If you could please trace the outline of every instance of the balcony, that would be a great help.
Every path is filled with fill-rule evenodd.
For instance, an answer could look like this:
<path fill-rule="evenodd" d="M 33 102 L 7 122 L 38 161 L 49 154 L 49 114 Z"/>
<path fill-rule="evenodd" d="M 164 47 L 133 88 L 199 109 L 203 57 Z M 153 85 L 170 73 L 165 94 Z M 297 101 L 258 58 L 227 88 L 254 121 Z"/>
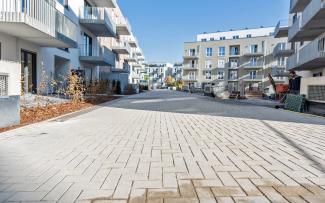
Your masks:
<path fill-rule="evenodd" d="M 80 8 L 80 24 L 83 26 L 95 35 L 95 36 L 100 37 L 115 37 L 116 35 L 116 25 L 112 22 L 106 9 L 105 8 L 93 7 L 84 7 Z"/>
<path fill-rule="evenodd" d="M 290 13 L 295 13 L 303 11 L 308 4 L 309 4 L 311 0 L 291 0 L 290 3 Z"/>
<path fill-rule="evenodd" d="M 126 18 L 122 16 L 116 19 L 116 29 L 117 35 L 129 35 L 133 34 L 131 32 L 131 28 L 130 24 Z"/>
<path fill-rule="evenodd" d="M 89 47 L 89 45 L 81 44 L 83 45 L 79 45 L 79 60 L 85 63 L 97 66 L 115 66 L 115 54 L 106 47 L 105 46 L 101 46 L 96 48 Z"/>
<path fill-rule="evenodd" d="M 77 28 L 74 23 L 55 8 L 55 2 L 51 0 L 47 1 L 31 0 L 1 0 L 0 9 L 0 32 L 28 41 L 43 47 L 73 48 L 77 48 Z"/>
<path fill-rule="evenodd" d="M 136 37 L 132 36 L 133 37 L 130 37 L 129 41 L 128 41 L 131 47 L 133 48 L 137 48 L 138 46 L 138 41 Z"/>
<path fill-rule="evenodd" d="M 311 0 L 311 1 L 301 14 L 301 16 L 297 18 L 293 24 L 289 29 L 288 40 L 291 42 L 306 41 L 310 41 L 314 39 L 321 34 L 325 32 L 325 1 L 323 0 Z"/>
<path fill-rule="evenodd" d="M 116 0 L 93 0 L 93 1 L 97 6 L 102 7 L 112 8 L 116 8 L 118 7 L 117 4 Z"/>
<path fill-rule="evenodd" d="M 184 77 L 183 80 L 185 82 L 197 82 L 197 81 L 196 77 L 190 76 L 186 77 Z"/>
<path fill-rule="evenodd" d="M 239 67 L 239 63 L 237 62 L 229 62 L 228 65 L 229 69 L 237 69 Z"/>
<path fill-rule="evenodd" d="M 264 56 L 264 51 L 263 49 L 259 47 L 255 49 L 254 49 L 250 47 L 246 49 L 245 50 L 243 54 L 243 56 L 248 57 L 257 57 Z"/>
<path fill-rule="evenodd" d="M 297 53 L 288 59 L 287 69 L 290 70 L 294 69 L 299 70 L 309 70 L 315 68 L 323 67 L 325 63 L 325 37 L 324 35 L 318 38 L 317 38 L 304 47 L 300 49 Z"/>
<path fill-rule="evenodd" d="M 183 57 L 184 60 L 195 60 L 199 58 L 196 54 L 197 53 L 188 52 L 190 53 L 185 53 L 185 55 Z"/>
<path fill-rule="evenodd" d="M 259 69 L 264 68 L 264 62 L 249 62 L 244 64 L 240 67 L 242 67 L 246 69 Z"/>
<path fill-rule="evenodd" d="M 286 57 L 291 56 L 294 52 L 294 51 L 291 47 L 291 45 L 286 43 L 278 43 L 275 47 L 273 51 L 273 55 L 275 58 L 278 57 Z"/>
<path fill-rule="evenodd" d="M 183 67 L 183 71 L 197 71 L 199 69 L 197 65 L 195 64 L 196 65 L 189 64 L 185 64 Z"/>
<path fill-rule="evenodd" d="M 263 76 L 261 75 L 257 75 L 249 74 L 243 78 L 243 81 L 248 82 L 259 82 L 263 80 Z"/>
<path fill-rule="evenodd" d="M 127 56 L 124 60 L 128 62 L 138 62 L 137 57 L 135 54 L 131 54 Z"/>
<path fill-rule="evenodd" d="M 288 37 L 289 28 L 288 23 L 287 21 L 279 21 L 277 25 L 276 26 L 274 34 L 274 37 L 277 38 Z"/>
<path fill-rule="evenodd" d="M 115 52 L 117 54 L 129 54 L 131 53 L 131 49 L 129 44 L 127 42 L 121 41 L 115 41 L 113 44 L 112 48 L 113 52 Z"/>

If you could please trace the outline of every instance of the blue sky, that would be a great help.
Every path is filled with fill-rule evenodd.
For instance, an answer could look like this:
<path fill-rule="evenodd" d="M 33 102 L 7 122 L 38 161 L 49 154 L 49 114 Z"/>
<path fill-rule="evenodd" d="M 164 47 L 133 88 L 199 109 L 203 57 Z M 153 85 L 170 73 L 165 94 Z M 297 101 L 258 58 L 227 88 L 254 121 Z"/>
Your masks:
<path fill-rule="evenodd" d="M 289 0 L 118 0 L 120 6 L 123 12 L 128 18 L 132 26 L 133 31 L 138 39 L 148 62 L 182 62 L 183 46 L 184 42 L 195 41 L 197 34 L 205 32 L 226 31 L 232 29 L 239 29 L 247 27 L 252 28 L 263 26 L 275 26 L 279 19 L 283 20 L 288 18 Z"/>

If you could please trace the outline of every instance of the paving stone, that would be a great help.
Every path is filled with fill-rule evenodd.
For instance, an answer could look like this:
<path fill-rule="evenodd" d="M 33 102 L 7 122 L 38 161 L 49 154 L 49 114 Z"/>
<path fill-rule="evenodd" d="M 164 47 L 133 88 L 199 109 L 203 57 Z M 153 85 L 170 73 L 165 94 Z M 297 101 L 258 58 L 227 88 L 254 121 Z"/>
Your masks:
<path fill-rule="evenodd" d="M 9 200 L 13 202 L 77 202 L 81 203 L 102 202 L 132 202 L 136 203 L 195 202 L 273 202 L 324 202 L 325 174 L 313 161 L 323 162 L 325 137 L 321 136 L 325 129 L 325 119 L 261 106 L 247 105 L 233 101 L 219 101 L 196 94 L 162 90 L 129 96 L 115 102 L 104 104 L 103 107 L 62 121 L 48 121 L 2 133 L 0 137 L 0 202 Z"/>

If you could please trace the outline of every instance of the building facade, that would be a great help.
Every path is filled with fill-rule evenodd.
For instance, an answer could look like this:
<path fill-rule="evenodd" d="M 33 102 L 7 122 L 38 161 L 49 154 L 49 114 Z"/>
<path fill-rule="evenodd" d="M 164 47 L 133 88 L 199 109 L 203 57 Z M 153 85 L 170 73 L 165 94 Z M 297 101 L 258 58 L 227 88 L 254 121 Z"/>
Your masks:
<path fill-rule="evenodd" d="M 196 42 L 187 42 L 184 44 L 183 69 L 183 80 L 186 86 L 192 86 L 196 88 L 204 88 L 205 84 L 217 85 L 231 91 L 238 91 L 242 89 L 246 92 L 251 91 L 263 91 L 269 88 L 270 84 L 268 81 L 267 73 L 271 73 L 277 83 L 284 83 L 286 79 L 283 74 L 285 70 L 286 61 L 284 56 L 274 55 L 274 51 L 278 44 L 286 44 L 287 38 L 282 38 L 278 39 L 273 37 L 274 27 L 267 28 L 247 29 L 223 32 L 198 34 Z"/>
<path fill-rule="evenodd" d="M 20 96 L 21 90 L 27 93 L 33 93 L 37 91 L 41 81 L 45 80 L 48 87 L 54 80 L 58 86 L 66 84 L 66 77 L 72 70 L 82 75 L 87 85 L 99 79 L 112 80 L 120 80 L 122 89 L 130 82 L 131 71 L 139 64 L 137 57 L 143 57 L 139 44 L 132 32 L 130 24 L 119 8 L 116 0 L 48 0 L 44 1 L 34 0 L 1 0 L 0 5 L 0 44 L 1 48 L 0 75 L 2 87 L 1 94 L 8 96 Z M 46 92 L 56 92 L 56 88 L 47 87 Z M 12 67 L 9 71 L 8 67 Z"/>
<path fill-rule="evenodd" d="M 149 78 L 149 87 L 150 85 L 151 89 L 162 88 L 166 87 L 166 85 L 165 81 L 167 76 L 173 76 L 174 65 L 170 63 L 150 63 L 145 67 L 145 71 Z"/>
<path fill-rule="evenodd" d="M 293 70 L 303 77 L 301 83 L 300 93 L 306 95 L 306 98 L 311 101 L 325 103 L 325 16 L 325 0 L 290 0 L 289 19 L 287 22 L 280 21 L 277 26 L 275 32 L 275 37 L 288 37 L 288 41 L 291 46 L 287 48 L 290 50 L 291 54 L 287 62 L 287 70 L 289 71 Z"/>

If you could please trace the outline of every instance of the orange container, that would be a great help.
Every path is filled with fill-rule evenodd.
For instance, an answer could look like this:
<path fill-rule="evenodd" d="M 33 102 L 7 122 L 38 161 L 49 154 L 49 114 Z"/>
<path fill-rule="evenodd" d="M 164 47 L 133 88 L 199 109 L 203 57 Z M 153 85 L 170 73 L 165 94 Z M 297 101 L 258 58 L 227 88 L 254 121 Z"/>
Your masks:
<path fill-rule="evenodd" d="M 277 84 L 276 87 L 276 92 L 279 93 L 284 93 L 288 91 L 289 87 L 289 85 L 283 84 Z"/>

